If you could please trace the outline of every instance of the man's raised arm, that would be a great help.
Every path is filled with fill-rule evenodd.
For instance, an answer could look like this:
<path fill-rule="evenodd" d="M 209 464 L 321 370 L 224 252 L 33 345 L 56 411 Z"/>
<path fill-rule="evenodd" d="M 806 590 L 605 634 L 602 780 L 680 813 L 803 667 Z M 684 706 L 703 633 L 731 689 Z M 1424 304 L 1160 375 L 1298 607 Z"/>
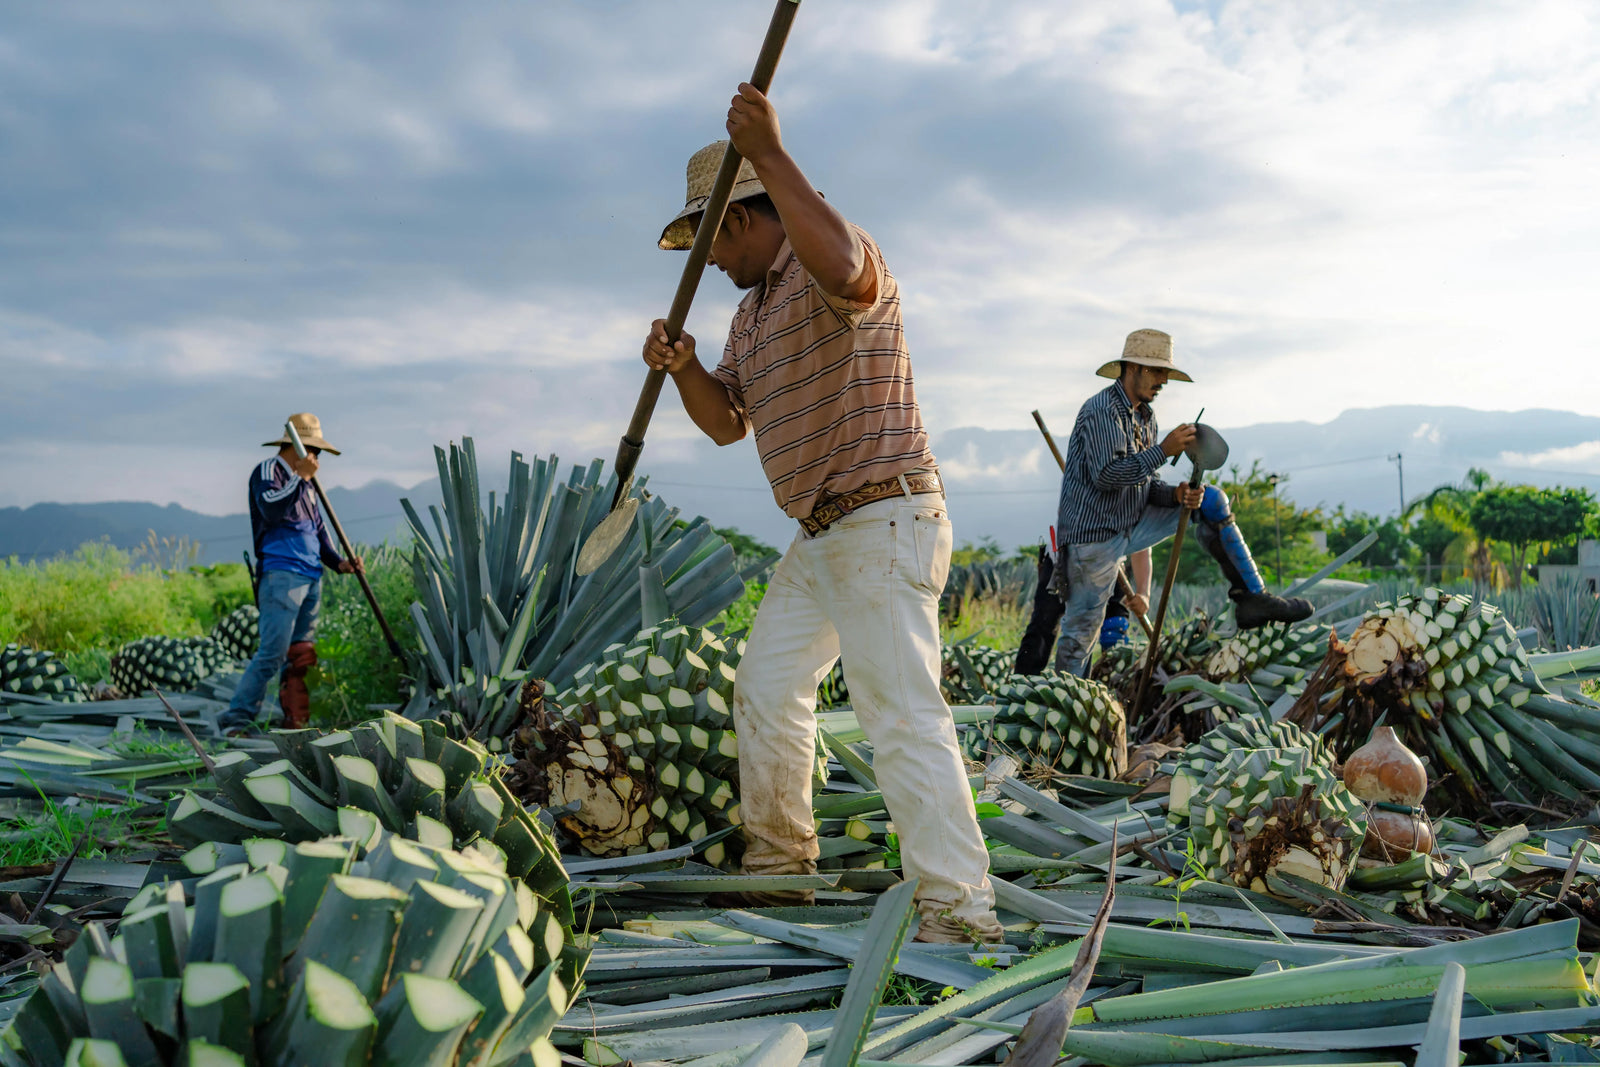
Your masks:
<path fill-rule="evenodd" d="M 878 276 L 857 234 L 844 217 L 817 192 L 782 145 L 777 116 L 769 100 L 751 84 L 742 82 L 728 112 L 727 128 L 734 147 L 749 160 L 778 213 L 796 257 L 825 292 L 840 299 L 870 305 L 877 301 Z"/>

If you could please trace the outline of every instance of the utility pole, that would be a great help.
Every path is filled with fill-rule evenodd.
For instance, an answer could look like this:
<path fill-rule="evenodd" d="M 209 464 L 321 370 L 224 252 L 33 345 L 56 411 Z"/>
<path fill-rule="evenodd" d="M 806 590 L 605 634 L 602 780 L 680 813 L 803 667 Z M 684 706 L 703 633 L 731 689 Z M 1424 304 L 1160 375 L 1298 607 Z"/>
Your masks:
<path fill-rule="evenodd" d="M 1283 477 L 1277 474 L 1272 474 L 1267 477 L 1272 488 L 1274 511 L 1275 543 L 1276 572 L 1277 582 L 1281 585 L 1283 578 L 1283 568 L 1281 554 L 1281 526 L 1279 514 L 1278 486 Z"/>
<path fill-rule="evenodd" d="M 1406 500 L 1404 491 L 1403 468 L 1403 453 L 1398 452 L 1387 457 L 1391 461 L 1396 462 L 1399 482 L 1399 516 L 1403 518 L 1406 505 Z"/>

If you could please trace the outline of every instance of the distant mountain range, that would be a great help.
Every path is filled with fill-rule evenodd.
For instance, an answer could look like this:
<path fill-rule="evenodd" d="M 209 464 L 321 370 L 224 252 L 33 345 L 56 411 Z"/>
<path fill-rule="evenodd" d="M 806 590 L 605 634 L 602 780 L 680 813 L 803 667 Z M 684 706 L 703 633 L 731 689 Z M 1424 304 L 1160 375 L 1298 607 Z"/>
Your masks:
<path fill-rule="evenodd" d="M 1234 462 L 1246 468 L 1255 461 L 1286 476 L 1282 492 L 1297 503 L 1393 514 L 1399 506 L 1399 467 L 1387 457 L 1402 456 L 1406 495 L 1413 497 L 1441 483 L 1460 481 L 1470 467 L 1483 467 L 1502 480 L 1600 488 L 1600 419 L 1556 410 L 1501 412 L 1415 405 L 1351 410 L 1326 423 L 1281 422 L 1222 429 Z M 1054 462 L 1030 422 L 1014 430 L 959 428 L 940 433 L 933 442 L 948 487 L 958 542 L 992 537 L 1004 547 L 1038 541 L 1053 520 L 1059 484 Z M 46 558 L 88 541 L 106 540 L 122 548 L 136 547 L 154 531 L 158 538 L 186 537 L 202 546 L 202 562 L 235 560 L 251 544 L 247 515 L 210 516 L 172 505 L 118 502 L 0 508 L 0 556 Z M 796 529 L 776 508 L 749 441 L 723 449 L 701 440 L 680 458 L 655 461 L 647 448 L 642 467 L 651 488 L 687 514 L 703 514 L 719 526 L 734 526 L 782 548 Z M 330 498 L 353 540 L 372 542 L 403 537 L 402 495 L 423 508 L 439 500 L 436 480 L 407 489 L 381 480 L 355 490 L 330 489 Z M 1045 412 L 1063 449 L 1076 411 Z M 504 460 L 485 460 L 486 470 L 498 474 Z"/>

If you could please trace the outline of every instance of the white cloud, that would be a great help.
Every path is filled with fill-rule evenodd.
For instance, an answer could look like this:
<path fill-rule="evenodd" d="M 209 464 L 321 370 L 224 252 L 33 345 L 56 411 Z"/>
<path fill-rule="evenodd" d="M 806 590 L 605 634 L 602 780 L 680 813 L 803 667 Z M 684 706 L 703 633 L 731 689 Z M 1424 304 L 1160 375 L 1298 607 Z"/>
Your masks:
<path fill-rule="evenodd" d="M 1023 452 L 984 456 L 976 442 L 969 441 L 953 452 L 940 450 L 936 439 L 932 444 L 937 452 L 941 472 L 951 480 L 996 485 L 1040 482 L 1044 449 L 1042 445 Z"/>
<path fill-rule="evenodd" d="M 1600 439 L 1570 446 L 1553 448 L 1531 453 L 1505 451 L 1500 454 L 1500 462 L 1513 467 L 1558 469 L 1573 468 L 1600 473 Z"/>
<path fill-rule="evenodd" d="M 920 397 L 931 429 L 1026 427 L 1032 407 L 1065 424 L 1131 328 L 1168 328 L 1197 384 L 1168 390 L 1160 409 L 1168 425 L 1204 406 L 1216 425 L 1330 418 L 1342 409 L 1404 403 L 1600 411 L 1600 393 L 1574 386 L 1593 378 L 1582 313 L 1597 285 L 1600 53 L 1596 8 L 1573 2 L 1296 5 L 1254 0 L 1177 8 L 1154 0 L 1065 4 L 1018 0 L 883 0 L 870 5 L 818 5 L 801 11 L 774 90 L 789 145 L 831 200 L 877 235 L 902 286 Z M 747 69 L 765 20 L 730 0 L 704 7 L 692 32 L 672 5 L 557 3 L 447 10 L 296 1 L 264 6 L 189 3 L 39 8 L 0 41 L 0 156 L 11 206 L 0 210 L 0 374 L 13 387 L 0 404 L 0 452 L 39 427 L 12 406 L 22 386 L 56 404 L 64 451 L 31 457 L 28 494 L 67 500 L 109 490 L 86 455 L 182 416 L 216 436 L 189 444 L 188 464 L 234 464 L 222 437 L 317 388 L 364 443 L 344 469 L 397 477 L 428 468 L 426 444 L 465 432 L 526 449 L 589 449 L 608 458 L 638 390 L 638 335 L 667 305 L 680 261 L 649 246 L 680 193 L 683 158 L 718 133 L 724 98 Z M 715 272 L 705 280 L 690 326 L 713 357 L 735 295 Z M 651 441 L 666 452 L 694 434 L 669 387 Z M 1593 462 L 1554 451 L 1520 456 L 1532 467 Z M 1031 476 L 958 454 L 976 475 Z M 209 478 L 190 473 L 171 482 L 178 500 Z"/>

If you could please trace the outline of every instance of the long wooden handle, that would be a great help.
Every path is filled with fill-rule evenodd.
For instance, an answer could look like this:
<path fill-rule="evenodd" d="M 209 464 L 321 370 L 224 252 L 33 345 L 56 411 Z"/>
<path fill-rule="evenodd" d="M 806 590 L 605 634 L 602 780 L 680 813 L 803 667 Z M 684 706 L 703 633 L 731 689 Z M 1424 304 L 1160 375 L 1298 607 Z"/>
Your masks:
<path fill-rule="evenodd" d="M 355 575 L 370 606 L 391 653 L 403 663 L 407 660 L 403 651 L 391 629 L 363 570 L 355 570 Z M 353 562 L 356 558 L 356 554 L 339 521 L 318 478 L 312 477 L 311 482 L 321 505 L 335 533 L 345 557 Z"/>
<path fill-rule="evenodd" d="M 1064 471 L 1065 467 L 1064 458 L 1043 420 L 1039 410 L 1035 409 L 1031 414 L 1037 424 L 1060 468 Z M 1120 590 L 1125 598 L 1137 595 L 1120 563 L 1116 570 Z M 1150 621 L 1142 611 L 1133 614 L 1148 638 L 1153 638 L 1154 630 Z"/>
<path fill-rule="evenodd" d="M 742 160 L 730 139 L 711 190 L 666 321 L 665 330 L 669 343 L 675 343 L 680 337 L 709 256 L 711 244 L 722 223 Z M 620 440 L 614 464 L 617 485 L 612 507 L 617 507 L 626 492 L 642 452 L 645 436 L 666 377 L 665 370 L 650 369 L 626 431 Z M 799 4 L 801 0 L 778 0 L 749 83 L 764 94 L 768 91 Z"/>
<path fill-rule="evenodd" d="M 1159 651 L 1161 631 L 1167 611 L 1171 588 L 1174 584 L 1184 537 L 1191 513 L 1189 508 L 1181 507 L 1170 553 L 1160 601 L 1154 623 L 1154 633 L 1149 642 L 1146 659 L 1141 675 L 1133 706 L 1133 714 L 1143 707 L 1143 700 L 1150 681 Z M 1198 488 L 1203 474 L 1196 462 L 1189 482 L 1190 488 Z"/>
<path fill-rule="evenodd" d="M 364 571 L 358 569 L 355 574 L 379 625 L 381 631 L 392 654 L 404 664 L 406 658 L 383 613 Z M 334 530 L 342 551 L 347 559 L 355 561 L 356 555 L 319 480 L 314 475 L 310 481 L 322 508 Z M 285 431 L 297 456 L 304 460 L 307 456 L 307 450 L 296 428 L 290 420 L 285 422 Z"/>

